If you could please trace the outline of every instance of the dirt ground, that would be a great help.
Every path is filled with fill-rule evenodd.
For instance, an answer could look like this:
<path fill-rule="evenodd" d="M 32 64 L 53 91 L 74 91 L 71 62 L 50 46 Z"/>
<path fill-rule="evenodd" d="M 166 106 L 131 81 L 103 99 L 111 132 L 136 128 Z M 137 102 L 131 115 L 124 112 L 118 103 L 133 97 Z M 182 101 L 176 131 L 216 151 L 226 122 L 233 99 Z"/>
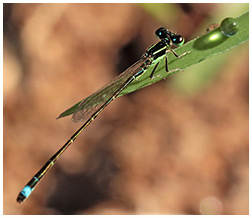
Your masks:
<path fill-rule="evenodd" d="M 4 6 L 4 82 L 3 153 L 4 157 L 3 174 L 3 186 L 4 214 L 248 214 L 249 209 L 249 103 L 248 99 L 249 73 L 248 43 L 236 48 L 236 55 L 230 55 L 218 72 L 218 76 L 203 89 L 192 96 L 176 91 L 171 84 L 175 76 L 115 100 L 80 136 L 38 186 L 27 201 L 19 205 L 16 201 L 17 194 L 37 171 L 82 124 L 72 123 L 70 117 L 58 120 L 55 119 L 60 113 L 80 100 L 86 97 L 108 82 L 139 58 L 146 48 L 157 41 L 153 33 L 161 24 L 136 4 L 16 4 Z M 189 39 L 194 30 L 218 5 L 178 5 L 181 15 L 173 25 Z M 189 17 L 192 22 L 187 23 Z"/>

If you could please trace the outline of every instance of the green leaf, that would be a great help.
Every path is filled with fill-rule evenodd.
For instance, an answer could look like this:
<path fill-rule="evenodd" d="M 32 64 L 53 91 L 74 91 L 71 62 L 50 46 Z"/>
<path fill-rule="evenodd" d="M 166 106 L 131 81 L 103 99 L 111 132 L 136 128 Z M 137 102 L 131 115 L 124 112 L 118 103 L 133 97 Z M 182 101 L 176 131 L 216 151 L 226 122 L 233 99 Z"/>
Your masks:
<path fill-rule="evenodd" d="M 73 114 L 76 110 L 81 101 L 77 103 L 73 106 L 60 114 L 56 119 L 58 119 L 69 115 Z"/>
<path fill-rule="evenodd" d="M 249 39 L 249 11 L 236 19 L 239 26 L 239 31 L 235 35 L 231 37 L 227 37 L 222 34 L 219 27 L 208 33 L 195 39 L 176 49 L 175 50 L 178 55 L 190 51 L 190 53 L 180 58 L 176 58 L 172 53 L 167 53 L 168 59 L 168 65 L 170 71 L 178 68 L 183 70 L 204 60 L 220 54 L 233 48 L 245 42 Z M 165 70 L 165 64 L 163 59 L 155 72 L 156 78 L 150 80 L 149 76 L 153 68 L 154 67 L 150 67 L 138 80 L 133 82 L 123 90 L 119 96 L 121 96 L 157 82 L 175 73 L 173 72 L 168 74 Z"/>
<path fill-rule="evenodd" d="M 155 64 L 147 69 L 145 73 L 139 78 L 126 87 L 120 94 L 120 96 L 127 94 L 145 87 L 157 82 L 175 73 L 185 69 L 202 61 L 211 57 L 218 55 L 235 47 L 245 42 L 249 39 L 249 12 L 248 12 L 235 19 L 239 26 L 239 31 L 234 35 L 230 37 L 227 37 L 222 34 L 219 27 L 208 33 L 195 39 L 174 50 L 179 55 L 189 51 L 189 53 L 180 58 L 176 58 L 170 51 L 167 55 L 168 59 L 168 65 L 170 73 L 165 71 L 165 64 L 164 59 L 162 56 L 163 61 L 159 59 L 160 63 L 154 74 L 154 78 L 150 79 L 150 75 Z M 74 113 L 80 101 L 73 106 L 60 114 L 58 118 L 64 117 Z M 180 69 L 175 72 L 173 70 L 175 69 Z"/>

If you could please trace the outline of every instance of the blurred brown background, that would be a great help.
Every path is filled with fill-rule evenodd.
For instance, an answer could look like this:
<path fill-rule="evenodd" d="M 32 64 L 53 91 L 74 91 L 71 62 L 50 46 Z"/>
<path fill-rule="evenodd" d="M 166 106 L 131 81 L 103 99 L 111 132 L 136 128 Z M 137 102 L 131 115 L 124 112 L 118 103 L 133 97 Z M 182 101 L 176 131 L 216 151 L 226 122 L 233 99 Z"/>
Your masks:
<path fill-rule="evenodd" d="M 4 139 L 4 157 L 3 186 L 4 214 L 248 214 L 249 179 L 248 108 L 248 43 L 247 43 L 160 82 L 131 94 L 118 98 L 87 128 L 42 181 L 27 201 L 20 205 L 16 201 L 17 194 L 34 174 L 65 142 L 82 124 L 71 122 L 70 117 L 54 120 L 60 113 L 80 100 L 86 97 L 111 80 L 138 59 L 148 46 L 158 41 L 153 32 L 162 25 L 183 34 L 188 41 L 199 35 L 203 35 L 208 23 L 219 23 L 226 17 L 237 17 L 248 10 L 248 4 L 4 4 Z"/>

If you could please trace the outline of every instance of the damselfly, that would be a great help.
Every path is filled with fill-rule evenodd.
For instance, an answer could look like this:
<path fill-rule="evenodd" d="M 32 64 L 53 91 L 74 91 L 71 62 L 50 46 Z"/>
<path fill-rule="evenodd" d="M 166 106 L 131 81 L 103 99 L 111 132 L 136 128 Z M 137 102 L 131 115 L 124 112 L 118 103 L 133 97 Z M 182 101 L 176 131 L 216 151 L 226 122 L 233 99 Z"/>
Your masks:
<path fill-rule="evenodd" d="M 141 59 L 127 69 L 114 80 L 103 87 L 90 96 L 81 101 L 75 111 L 72 117 L 73 122 L 87 120 L 70 138 L 45 164 L 32 178 L 22 190 L 19 194 L 17 198 L 17 202 L 21 203 L 29 196 L 39 182 L 54 164 L 63 153 L 75 140 L 86 127 L 99 115 L 108 104 L 112 101 L 132 82 L 138 78 L 145 73 L 150 66 L 154 66 L 150 74 L 150 78 L 153 78 L 155 72 L 160 62 L 160 58 L 164 56 L 165 60 L 165 68 L 166 72 L 172 72 L 168 70 L 168 60 L 166 54 L 167 52 L 171 52 L 178 58 L 179 58 L 187 53 L 184 53 L 180 56 L 176 54 L 170 46 L 172 45 L 179 46 L 183 45 L 184 41 L 184 37 L 180 35 L 174 33 L 162 27 L 157 29 L 155 33 L 160 40 L 159 42 L 149 47 L 141 57 Z M 63 113 L 57 118 L 63 117 L 64 111 Z M 175 69 L 171 71 L 176 71 L 181 69 Z"/>

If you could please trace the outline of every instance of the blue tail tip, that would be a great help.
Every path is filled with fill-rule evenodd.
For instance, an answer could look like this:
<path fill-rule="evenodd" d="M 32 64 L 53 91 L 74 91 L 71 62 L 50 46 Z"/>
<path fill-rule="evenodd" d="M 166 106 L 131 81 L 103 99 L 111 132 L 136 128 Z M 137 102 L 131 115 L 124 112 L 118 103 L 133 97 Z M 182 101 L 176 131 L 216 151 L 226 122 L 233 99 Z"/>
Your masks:
<path fill-rule="evenodd" d="M 17 202 L 19 203 L 23 202 L 26 198 L 28 198 L 32 191 L 32 188 L 29 186 L 25 186 L 21 192 L 19 194 L 17 198 Z"/>

